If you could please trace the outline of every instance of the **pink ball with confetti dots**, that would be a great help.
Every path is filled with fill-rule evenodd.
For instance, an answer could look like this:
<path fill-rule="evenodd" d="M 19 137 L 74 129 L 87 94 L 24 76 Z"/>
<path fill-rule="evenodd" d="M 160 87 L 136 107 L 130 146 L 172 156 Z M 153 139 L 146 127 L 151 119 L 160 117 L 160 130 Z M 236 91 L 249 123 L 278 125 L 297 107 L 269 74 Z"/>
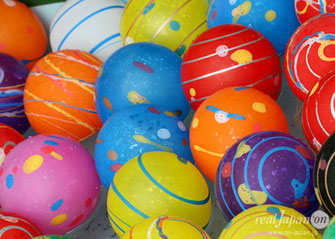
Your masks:
<path fill-rule="evenodd" d="M 37 225 L 44 233 L 51 234 L 63 234 L 75 228 L 85 221 L 91 214 L 94 210 L 99 199 L 100 187 L 93 160 L 90 154 L 85 148 L 75 141 L 71 139 L 54 135 L 39 135 L 31 137 L 20 143 L 8 154 L 7 159 L 0 168 L 0 202 L 4 210 L 17 213 L 29 219 Z"/>

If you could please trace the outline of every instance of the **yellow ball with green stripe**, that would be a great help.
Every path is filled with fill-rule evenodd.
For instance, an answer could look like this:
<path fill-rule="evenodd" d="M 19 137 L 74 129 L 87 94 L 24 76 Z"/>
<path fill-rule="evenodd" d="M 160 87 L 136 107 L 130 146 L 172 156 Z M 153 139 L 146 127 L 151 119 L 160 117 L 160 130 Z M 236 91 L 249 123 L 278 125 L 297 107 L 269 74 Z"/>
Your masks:
<path fill-rule="evenodd" d="M 129 0 L 124 10 L 121 21 L 121 37 L 124 45 L 136 42 L 153 42 L 167 47 L 179 55 L 183 55 L 188 47 L 197 36 L 207 30 L 207 19 L 206 12 L 208 9 L 208 0 Z"/>
<path fill-rule="evenodd" d="M 158 239 L 164 238 L 175 239 L 185 238 L 200 239 L 210 239 L 209 235 L 200 227 L 188 220 L 180 217 L 172 216 L 161 216 L 157 218 L 148 218 L 132 227 L 121 239 L 141 239 L 145 238 Z"/>
<path fill-rule="evenodd" d="M 278 238 L 295 239 L 315 239 L 322 238 L 321 234 L 310 224 L 307 217 L 293 209 L 284 206 L 276 205 L 262 205 L 253 207 L 252 207 L 240 213 L 230 221 L 220 235 L 219 239 L 232 238 L 232 239 L 247 238 L 261 238 L 274 239 Z"/>
<path fill-rule="evenodd" d="M 162 215 L 168 215 L 177 216 L 188 219 L 203 228 L 207 227 L 211 213 L 211 200 L 208 186 L 204 178 L 198 169 L 191 163 L 173 153 L 165 152 L 150 152 L 142 154 L 132 159 L 122 166 L 115 175 L 108 191 L 107 205 L 110 223 L 115 231 L 120 237 L 126 232 L 130 230 L 132 226 L 150 217 L 158 217 Z"/>

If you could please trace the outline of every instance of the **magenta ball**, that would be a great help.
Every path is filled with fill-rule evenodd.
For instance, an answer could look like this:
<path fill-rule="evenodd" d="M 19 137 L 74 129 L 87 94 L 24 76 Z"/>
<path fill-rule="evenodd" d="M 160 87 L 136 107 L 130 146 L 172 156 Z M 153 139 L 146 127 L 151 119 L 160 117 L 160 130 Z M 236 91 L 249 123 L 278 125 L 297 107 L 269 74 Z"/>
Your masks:
<path fill-rule="evenodd" d="M 94 210 L 99 199 L 100 189 L 99 180 L 95 170 L 94 161 L 89 152 L 81 145 L 75 141 L 68 138 L 52 135 L 37 135 L 19 143 L 8 155 L 0 169 L 0 201 L 2 208 L 6 211 L 14 212 L 27 218 L 34 222 L 45 234 L 63 234 L 75 228 L 85 221 L 91 214 Z"/>

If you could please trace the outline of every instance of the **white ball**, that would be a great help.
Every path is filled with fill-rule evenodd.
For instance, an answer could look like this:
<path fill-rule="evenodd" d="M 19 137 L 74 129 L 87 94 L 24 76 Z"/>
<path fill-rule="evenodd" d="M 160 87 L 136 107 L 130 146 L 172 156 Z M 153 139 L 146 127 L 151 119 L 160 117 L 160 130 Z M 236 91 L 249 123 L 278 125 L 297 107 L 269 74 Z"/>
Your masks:
<path fill-rule="evenodd" d="M 58 51 L 64 49 L 79 49 L 91 53 L 104 62 L 113 52 L 122 47 L 122 43 L 120 33 L 120 23 L 124 8 L 124 4 L 119 0 L 67 0 L 60 8 L 57 12 L 50 26 L 50 43 L 53 51 Z"/>

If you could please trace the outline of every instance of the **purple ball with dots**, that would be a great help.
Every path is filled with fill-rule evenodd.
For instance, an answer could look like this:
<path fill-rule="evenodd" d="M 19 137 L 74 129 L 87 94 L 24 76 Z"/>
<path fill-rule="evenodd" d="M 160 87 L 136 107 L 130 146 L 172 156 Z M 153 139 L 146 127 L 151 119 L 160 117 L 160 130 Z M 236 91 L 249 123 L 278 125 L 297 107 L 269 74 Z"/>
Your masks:
<path fill-rule="evenodd" d="M 5 53 L 0 53 L 0 122 L 11 126 L 15 129 L 22 133 L 23 133 L 28 129 L 29 125 L 28 121 L 26 117 L 23 102 L 23 95 L 25 82 L 27 77 L 29 73 L 29 69 L 22 62 L 11 56 Z"/>
<path fill-rule="evenodd" d="M 268 204 L 275 204 L 289 207 L 294 209 L 309 217 L 319 206 L 313 187 L 313 168 L 315 160 L 313 152 L 303 143 L 299 140 L 288 134 L 275 131 L 265 131 L 258 133 L 252 134 L 242 139 L 233 145 L 225 154 L 216 172 L 215 187 L 216 198 L 221 211 L 227 220 L 231 220 L 234 216 L 247 209 L 254 206 Z"/>

